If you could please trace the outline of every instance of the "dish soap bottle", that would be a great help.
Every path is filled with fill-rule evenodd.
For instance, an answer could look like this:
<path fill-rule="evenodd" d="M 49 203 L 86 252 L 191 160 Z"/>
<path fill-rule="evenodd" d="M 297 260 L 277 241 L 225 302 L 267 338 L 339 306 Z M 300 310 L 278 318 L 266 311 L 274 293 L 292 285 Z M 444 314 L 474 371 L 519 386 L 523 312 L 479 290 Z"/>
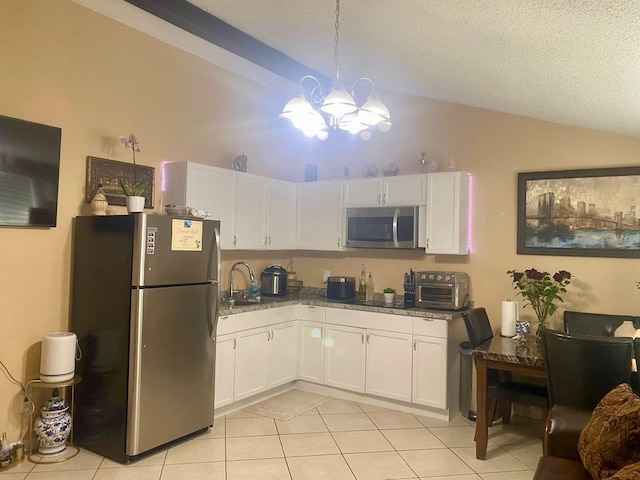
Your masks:
<path fill-rule="evenodd" d="M 372 279 L 371 273 L 369 273 L 368 282 L 367 280 L 366 289 L 366 303 L 373 303 L 374 299 L 374 283 Z"/>
<path fill-rule="evenodd" d="M 362 263 L 359 283 L 359 287 L 357 295 L 357 300 L 360 301 L 366 301 L 366 291 L 367 287 L 366 282 L 367 282 L 366 277 L 366 271 L 364 263 L 363 265 Z"/>

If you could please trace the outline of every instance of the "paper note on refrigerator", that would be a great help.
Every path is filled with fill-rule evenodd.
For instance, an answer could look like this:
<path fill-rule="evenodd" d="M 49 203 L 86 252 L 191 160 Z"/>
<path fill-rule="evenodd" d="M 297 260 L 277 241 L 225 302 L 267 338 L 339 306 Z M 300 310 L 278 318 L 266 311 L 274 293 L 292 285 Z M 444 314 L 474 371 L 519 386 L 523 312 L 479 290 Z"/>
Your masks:
<path fill-rule="evenodd" d="M 172 219 L 172 226 L 171 250 L 176 251 L 202 251 L 202 238 L 203 226 L 202 221 L 197 221 L 182 219 Z"/>

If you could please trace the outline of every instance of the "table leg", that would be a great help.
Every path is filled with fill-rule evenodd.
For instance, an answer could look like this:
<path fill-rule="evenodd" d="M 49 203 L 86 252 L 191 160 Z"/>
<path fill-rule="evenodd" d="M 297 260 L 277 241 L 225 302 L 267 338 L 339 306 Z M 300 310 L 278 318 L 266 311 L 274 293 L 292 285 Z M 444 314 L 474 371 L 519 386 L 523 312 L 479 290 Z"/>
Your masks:
<path fill-rule="evenodd" d="M 487 406 L 487 368 L 486 361 L 480 358 L 475 358 L 476 371 L 477 375 L 477 385 L 476 392 L 477 396 L 476 403 L 476 433 L 475 437 L 476 443 L 476 458 L 482 460 L 486 459 L 488 439 Z"/>

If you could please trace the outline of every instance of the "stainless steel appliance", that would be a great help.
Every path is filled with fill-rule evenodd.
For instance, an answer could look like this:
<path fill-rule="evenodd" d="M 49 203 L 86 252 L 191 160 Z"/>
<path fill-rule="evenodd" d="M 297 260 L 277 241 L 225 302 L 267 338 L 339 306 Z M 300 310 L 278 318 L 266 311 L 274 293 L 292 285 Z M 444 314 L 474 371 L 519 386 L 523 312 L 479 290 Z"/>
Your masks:
<path fill-rule="evenodd" d="M 351 300 L 356 298 L 355 289 L 355 277 L 335 276 L 330 276 L 327 280 L 327 298 L 337 300 Z"/>
<path fill-rule="evenodd" d="M 471 304 L 469 285 L 469 278 L 467 274 L 462 272 L 425 271 L 427 272 L 415 272 L 416 291 L 415 296 L 415 302 L 417 307 L 453 310 L 458 310 L 467 307 Z"/>
<path fill-rule="evenodd" d="M 76 333 L 83 353 L 77 371 L 83 380 L 75 387 L 74 443 L 123 464 L 150 450 L 207 428 L 213 424 L 215 353 L 215 336 L 218 314 L 220 250 L 218 221 L 161 215 L 131 214 L 120 216 L 76 217 L 74 224 L 71 330 Z"/>
<path fill-rule="evenodd" d="M 346 247 L 367 248 L 383 248 L 414 249 L 418 247 L 418 207 L 368 207 L 366 208 L 348 208 L 346 218 L 346 239 L 345 243 Z"/>
<path fill-rule="evenodd" d="M 274 265 L 269 266 L 262 272 L 260 277 L 261 281 L 261 291 L 262 295 L 273 296 L 282 296 L 286 294 L 287 274 L 287 270 L 280 265 Z"/>

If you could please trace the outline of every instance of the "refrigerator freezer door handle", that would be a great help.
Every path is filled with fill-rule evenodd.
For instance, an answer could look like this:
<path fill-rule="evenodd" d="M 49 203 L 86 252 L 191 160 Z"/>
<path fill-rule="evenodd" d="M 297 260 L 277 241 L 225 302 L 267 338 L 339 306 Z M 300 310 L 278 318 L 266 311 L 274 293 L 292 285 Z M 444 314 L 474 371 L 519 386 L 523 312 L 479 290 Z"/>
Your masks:
<path fill-rule="evenodd" d="M 212 281 L 212 285 L 215 290 L 215 301 L 213 315 L 210 315 L 210 326 L 211 336 L 215 338 L 219 311 L 220 287 L 221 263 L 221 255 L 220 234 L 218 228 L 214 228 L 214 238 L 216 251 L 215 254 L 215 258 L 216 264 L 214 265 L 216 276 Z"/>

